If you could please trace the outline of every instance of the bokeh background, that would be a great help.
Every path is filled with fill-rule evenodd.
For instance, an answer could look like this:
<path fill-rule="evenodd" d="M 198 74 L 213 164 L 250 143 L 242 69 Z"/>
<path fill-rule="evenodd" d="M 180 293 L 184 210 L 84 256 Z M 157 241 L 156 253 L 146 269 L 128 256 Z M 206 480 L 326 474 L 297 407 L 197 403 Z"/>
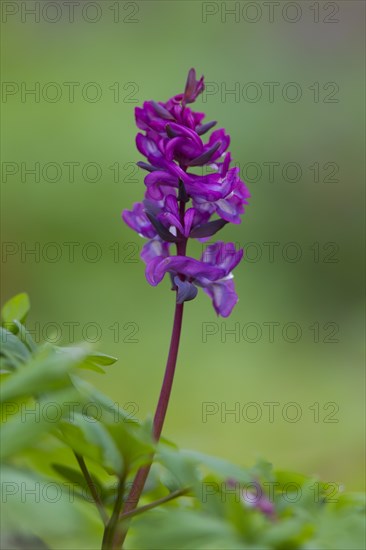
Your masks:
<path fill-rule="evenodd" d="M 272 15 L 263 2 L 150 1 L 82 3 L 75 7 L 73 22 L 68 8 L 50 6 L 38 16 L 29 14 L 19 2 L 4 2 L 2 44 L 3 91 L 2 104 L 2 301 L 23 290 L 30 294 L 33 309 L 27 325 L 37 336 L 62 343 L 96 340 L 97 348 L 120 358 L 104 377 L 90 372 L 87 377 L 141 419 L 154 410 L 167 354 L 174 306 L 167 279 L 157 289 L 147 285 L 139 254 L 143 241 L 124 225 L 119 214 L 143 196 L 143 173 L 133 168 L 140 156 L 135 147 L 134 107 L 149 98 L 164 101 L 183 90 L 188 69 L 192 66 L 211 84 L 195 106 L 228 130 L 232 138 L 231 151 L 253 196 L 240 226 L 225 227 L 219 237 L 247 247 L 248 258 L 236 269 L 235 278 L 240 301 L 230 319 L 218 319 L 204 293 L 186 306 L 179 364 L 164 434 L 183 446 L 224 457 L 250 467 L 258 457 L 267 459 L 280 469 L 300 470 L 358 490 L 363 486 L 364 416 L 363 235 L 364 130 L 364 3 L 356 1 L 279 3 Z M 205 402 L 216 412 L 203 421 Z M 276 402 L 272 423 L 269 417 L 269 402 Z M 267 82 L 276 82 L 272 101 Z M 39 164 L 39 177 L 26 171 Z M 200 254 L 200 245 L 191 245 L 191 253 Z M 273 176 L 269 173 L 268 162 L 276 163 Z M 75 163 L 75 178 L 70 177 L 70 163 Z M 277 323 L 270 339 L 268 323 Z M 268 243 L 277 243 L 271 257 Z M 26 2 L 27 10 L 39 3 Z M 240 95 L 224 93 L 235 88 Z M 224 413 L 236 408 L 237 416 Z M 74 101 L 68 93 L 73 85 Z"/>

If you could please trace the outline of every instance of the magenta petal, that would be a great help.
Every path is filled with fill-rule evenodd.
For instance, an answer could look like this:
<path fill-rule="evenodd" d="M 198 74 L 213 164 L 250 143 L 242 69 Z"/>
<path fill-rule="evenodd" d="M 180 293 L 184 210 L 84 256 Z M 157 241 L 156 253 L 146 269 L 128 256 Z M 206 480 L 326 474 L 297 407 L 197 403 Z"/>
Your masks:
<path fill-rule="evenodd" d="M 223 268 L 212 266 L 208 264 L 189 257 L 181 256 L 172 256 L 165 258 L 160 258 L 158 262 L 156 258 L 147 265 L 147 276 L 150 284 L 156 285 L 164 278 L 165 273 L 169 272 L 175 274 L 185 275 L 189 278 L 202 278 L 211 281 L 217 280 L 222 278 L 225 276 L 225 272 Z"/>
<path fill-rule="evenodd" d="M 196 296 L 198 292 L 198 288 L 187 280 L 183 281 L 178 276 L 174 276 L 174 282 L 177 288 L 177 303 L 179 304 L 184 302 L 193 300 Z"/>
<path fill-rule="evenodd" d="M 177 183 L 176 179 L 174 178 L 169 174 L 163 171 L 158 170 L 148 173 L 145 177 L 145 184 L 148 186 L 153 184 L 157 182 L 161 182 L 167 185 L 176 185 Z"/>
<path fill-rule="evenodd" d="M 176 137 L 169 140 L 165 148 L 165 156 L 168 161 L 172 161 L 175 155 L 177 149 L 183 145 L 184 145 L 185 141 L 187 141 L 183 138 L 181 137 Z"/>
<path fill-rule="evenodd" d="M 190 103 L 194 102 L 198 95 L 203 91 L 204 87 L 204 80 L 203 76 L 198 82 L 196 79 L 196 74 L 195 69 L 191 68 L 189 72 L 184 93 L 184 103 Z"/>
<path fill-rule="evenodd" d="M 219 241 L 214 244 L 207 246 L 204 252 L 203 252 L 201 260 L 208 263 L 212 265 L 220 266 L 225 272 L 226 277 L 238 264 L 241 260 L 243 256 L 243 250 L 241 249 L 237 251 L 235 247 L 234 243 L 226 243 Z"/>
<path fill-rule="evenodd" d="M 229 147 L 230 143 L 230 136 L 226 133 L 224 129 L 216 129 L 211 135 L 209 141 L 209 147 L 211 147 L 215 142 L 220 141 L 221 143 L 219 151 L 216 157 L 217 158 Z"/>
<path fill-rule="evenodd" d="M 161 256 L 157 256 L 147 262 L 146 266 L 145 275 L 148 282 L 153 286 L 157 286 L 161 281 L 165 275 L 165 271 L 157 271 L 159 265 L 163 262 L 165 258 Z"/>
<path fill-rule="evenodd" d="M 169 123 L 169 127 L 173 132 L 176 136 L 182 136 L 187 137 L 191 139 L 196 143 L 201 150 L 203 149 L 203 144 L 201 139 L 196 132 L 188 128 L 178 124 L 174 123 Z"/>
<path fill-rule="evenodd" d="M 176 227 L 183 235 L 183 228 L 180 221 L 178 217 L 173 214 L 169 212 L 164 212 L 159 216 L 159 220 L 165 225 L 165 227 L 173 226 Z"/>
<path fill-rule="evenodd" d="M 140 255 L 143 261 L 147 264 L 155 258 L 158 257 L 163 258 L 169 255 L 169 243 L 163 242 L 159 238 L 155 238 L 146 243 L 143 247 Z"/>
<path fill-rule="evenodd" d="M 186 211 L 186 212 L 184 216 L 184 233 L 185 237 L 188 237 L 190 233 L 194 218 L 195 214 L 195 208 L 191 208 Z"/>
<path fill-rule="evenodd" d="M 179 212 L 178 203 L 176 197 L 172 195 L 169 196 L 165 198 L 165 206 L 171 213 L 177 217 L 179 217 Z"/>
<path fill-rule="evenodd" d="M 234 307 L 238 301 L 238 297 L 235 291 L 234 283 L 232 279 L 227 280 L 219 281 L 206 286 L 203 290 L 209 295 L 212 300 L 214 308 L 218 315 L 224 317 L 228 317 L 231 313 Z"/>
<path fill-rule="evenodd" d="M 159 154 L 158 148 L 154 142 L 142 134 L 138 133 L 136 137 L 136 144 L 139 151 L 139 152 L 145 156 L 155 155 Z"/>
<path fill-rule="evenodd" d="M 122 217 L 125 223 L 132 229 L 144 237 L 148 238 L 152 238 L 156 236 L 156 232 L 145 213 L 145 206 L 141 203 L 134 203 L 132 211 L 126 210 L 122 211 Z"/>

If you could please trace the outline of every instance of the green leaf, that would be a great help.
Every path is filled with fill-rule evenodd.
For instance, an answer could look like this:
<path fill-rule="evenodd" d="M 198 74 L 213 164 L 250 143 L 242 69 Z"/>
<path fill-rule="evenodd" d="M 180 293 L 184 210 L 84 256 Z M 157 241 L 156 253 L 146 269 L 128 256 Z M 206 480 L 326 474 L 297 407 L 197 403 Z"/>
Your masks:
<path fill-rule="evenodd" d="M 80 368 L 91 370 L 99 373 L 104 374 L 105 372 L 102 367 L 111 365 L 115 363 L 118 359 L 112 356 L 97 352 L 89 353 L 85 356 L 84 361 L 80 364 Z M 68 347 L 57 347 L 61 351 L 65 350 L 67 353 Z"/>
<path fill-rule="evenodd" d="M 21 341 L 21 340 L 10 331 L 0 327 L 0 340 L 1 346 L 0 351 L 0 355 L 6 358 L 10 364 L 13 368 L 17 368 L 19 364 L 24 362 L 29 359 L 30 359 L 31 355 L 29 350 Z"/>
<path fill-rule="evenodd" d="M 80 368 L 83 369 L 92 371 L 96 372 L 100 374 L 105 374 L 106 371 L 102 368 L 92 362 L 84 361 L 80 364 Z"/>
<path fill-rule="evenodd" d="M 74 386 L 80 394 L 80 399 L 83 404 L 95 403 L 99 413 L 102 410 L 102 418 L 107 422 L 137 422 L 131 415 L 122 409 L 118 404 L 98 390 L 93 385 L 76 375 L 72 374 L 71 379 Z"/>
<path fill-rule="evenodd" d="M 153 510 L 135 519 L 133 533 L 129 538 L 129 549 L 148 550 L 152 548 L 162 550 L 182 549 L 193 550 L 201 549 L 210 550 L 237 550 L 254 549 L 267 550 L 265 546 L 247 546 L 240 539 L 234 527 L 224 520 L 201 513 L 196 510 L 165 506 L 158 510 Z"/>
<path fill-rule="evenodd" d="M 365 521 L 364 514 L 352 512 L 348 510 L 338 510 L 335 514 L 335 509 L 331 506 L 325 505 L 314 520 L 314 532 L 311 539 L 303 548 L 314 550 L 319 548 L 329 550 L 343 550 L 347 549 L 358 550 L 365 550 Z"/>
<path fill-rule="evenodd" d="M 4 412 L 9 412 L 19 411 L 15 414 L 9 414 L 9 419 L 2 424 L 1 433 L 0 459 L 4 459 L 32 446 L 37 445 L 42 435 L 54 429 L 61 420 L 63 415 L 69 408 L 69 404 L 74 402 L 77 396 L 76 392 L 72 389 L 68 389 L 54 392 L 46 398 L 39 401 L 30 401 L 21 403 L 11 402 L 7 401 L 3 406 Z"/>
<path fill-rule="evenodd" d="M 118 475 L 122 475 L 124 468 L 123 457 L 119 451 L 115 443 L 105 427 L 98 421 L 94 418 L 89 417 L 84 414 L 73 412 L 72 417 L 68 420 L 61 421 L 60 428 L 61 433 L 60 439 L 77 453 L 93 460 L 102 465 L 107 471 Z"/>
<path fill-rule="evenodd" d="M 275 470 L 275 476 L 276 482 L 279 483 L 279 489 L 282 489 L 286 485 L 290 483 L 295 484 L 299 487 L 302 487 L 305 483 L 310 481 L 309 477 L 302 474 L 296 472 L 280 470 Z M 314 482 L 316 480 L 310 480 Z"/>
<path fill-rule="evenodd" d="M 85 361 L 90 362 L 99 366 L 108 366 L 114 364 L 118 359 L 115 357 L 106 354 L 95 352 L 92 354 L 88 354 L 85 360 Z"/>
<path fill-rule="evenodd" d="M 71 370 L 80 364 L 84 357 L 86 352 L 80 348 L 69 348 L 67 352 L 56 350 L 49 346 L 41 348 L 37 354 L 25 365 L 21 365 L 13 375 L 8 377 L 2 385 L 1 402 L 14 400 L 24 396 L 38 395 L 58 388 L 67 386 L 71 384 L 68 374 Z"/>
<path fill-rule="evenodd" d="M 20 293 L 12 298 L 7 302 L 6 302 L 1 311 L 2 317 L 5 323 L 11 324 L 15 320 L 24 323 L 30 308 L 30 303 L 28 295 L 25 293 Z"/>
<path fill-rule="evenodd" d="M 16 320 L 14 320 L 14 323 L 18 330 L 17 335 L 20 340 L 27 346 L 30 352 L 35 352 L 37 348 L 37 346 L 32 337 L 30 333 L 23 324 Z"/>
<path fill-rule="evenodd" d="M 0 355 L 0 375 L 2 376 L 14 372 L 15 368 L 16 368 L 12 362 L 8 360 L 4 357 Z"/>
<path fill-rule="evenodd" d="M 123 417 L 116 420 L 106 422 L 106 428 L 115 442 L 120 452 L 123 456 L 127 468 L 140 466 L 150 461 L 150 455 L 154 452 L 155 446 L 152 440 L 151 434 L 144 431 L 139 424 L 131 422 L 126 422 L 125 418 Z"/>
<path fill-rule="evenodd" d="M 51 464 L 54 471 L 58 473 L 62 477 L 67 480 L 85 489 L 86 487 L 86 482 L 84 477 L 80 471 L 70 467 L 56 463 Z"/>
<path fill-rule="evenodd" d="M 291 549 L 295 550 L 302 547 L 302 542 L 308 539 L 314 533 L 314 527 L 309 523 L 304 523 L 304 521 L 299 518 L 282 518 L 281 521 L 274 525 L 263 535 L 262 539 L 266 545 L 268 545 L 272 548 L 282 548 L 291 550 Z"/>
<path fill-rule="evenodd" d="M 187 487 L 197 487 L 199 490 L 200 483 L 198 473 L 196 460 L 185 457 L 182 452 L 169 446 L 167 446 L 160 444 L 158 448 L 158 452 L 156 457 L 156 461 L 161 463 L 170 473 L 175 481 L 176 485 L 175 487 L 170 481 L 169 486 L 171 490 Z"/>
<path fill-rule="evenodd" d="M 181 450 L 180 453 L 184 459 L 192 461 L 198 465 L 204 467 L 221 478 L 224 481 L 230 478 L 241 483 L 248 483 L 254 480 L 253 479 L 248 470 L 234 464 L 226 460 L 190 450 Z"/>
<path fill-rule="evenodd" d="M 82 488 L 83 492 L 87 491 L 89 495 L 90 493 L 89 488 L 85 479 L 81 471 L 58 463 L 53 463 L 51 466 L 60 476 L 69 481 L 73 484 L 78 485 Z M 100 481 L 94 475 L 89 472 L 94 485 L 98 494 L 102 497 L 105 492 L 104 488 Z"/>
<path fill-rule="evenodd" d="M 1 533 L 4 541 L 23 537 L 32 539 L 35 535 L 45 542 L 45 546 L 49 548 L 61 548 L 67 550 L 78 548 L 98 548 L 103 530 L 95 508 L 75 499 L 72 486 L 36 474 L 20 470 L 13 467 L 4 466 L 2 470 L 1 485 L 2 496 L 0 504 L 1 508 Z M 3 548 L 18 548 L 18 546 L 4 546 Z M 31 546 L 31 548 L 40 548 L 40 546 Z"/>
<path fill-rule="evenodd" d="M 274 476 L 273 467 L 272 463 L 264 459 L 259 459 L 253 467 L 249 471 L 253 479 L 258 479 L 262 481 L 274 481 L 275 477 Z"/>
<path fill-rule="evenodd" d="M 366 512 L 366 494 L 359 492 L 348 492 L 341 494 L 337 495 L 337 501 L 334 505 L 335 507 L 340 509 L 344 508 L 348 508 L 348 509 L 352 508 L 356 510 Z"/>

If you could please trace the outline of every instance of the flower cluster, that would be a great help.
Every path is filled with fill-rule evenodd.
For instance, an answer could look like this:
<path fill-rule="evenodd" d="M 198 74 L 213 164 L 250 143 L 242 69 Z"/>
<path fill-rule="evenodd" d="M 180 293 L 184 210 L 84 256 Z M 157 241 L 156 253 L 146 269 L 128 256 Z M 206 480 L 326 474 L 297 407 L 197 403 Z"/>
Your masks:
<path fill-rule="evenodd" d="M 215 126 L 216 122 L 204 123 L 205 114 L 192 111 L 187 105 L 194 102 L 204 88 L 203 77 L 197 81 L 195 71 L 190 69 L 184 93 L 175 96 L 166 102 L 147 101 L 135 110 L 136 122 L 142 133 L 138 133 L 136 139 L 137 148 L 148 161 L 136 163 L 148 172 L 145 178 L 146 191 L 144 202 L 135 203 L 131 211 L 126 210 L 121 214 L 125 223 L 149 241 L 143 247 L 141 255 L 146 264 L 146 277 L 149 283 L 154 286 L 160 283 L 166 273 L 170 274 L 173 286 L 177 293 L 177 303 L 192 300 L 200 287 L 211 297 L 216 312 L 226 318 L 231 312 L 238 299 L 234 287 L 232 271 L 242 258 L 243 250 L 236 251 L 233 243 L 218 242 L 207 246 L 200 260 L 186 256 L 187 239 L 193 238 L 205 241 L 228 223 L 238 224 L 250 193 L 239 177 L 239 169 L 235 167 L 230 168 L 231 156 L 227 150 L 231 140 L 223 128 L 212 132 L 206 144 L 201 137 Z M 171 255 L 170 249 L 172 244 L 176 244 L 176 255 Z M 208 167 L 209 173 L 203 173 L 203 167 Z M 197 167 L 202 167 L 200 175 Z"/>

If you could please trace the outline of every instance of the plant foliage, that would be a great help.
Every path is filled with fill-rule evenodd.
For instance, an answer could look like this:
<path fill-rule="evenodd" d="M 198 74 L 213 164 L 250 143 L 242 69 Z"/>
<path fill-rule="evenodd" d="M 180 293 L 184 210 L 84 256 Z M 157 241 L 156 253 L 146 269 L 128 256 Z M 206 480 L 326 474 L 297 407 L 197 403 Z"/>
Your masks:
<path fill-rule="evenodd" d="M 84 345 L 77 347 L 58 347 L 48 343 L 36 344 L 25 327 L 30 302 L 26 294 L 19 294 L 3 306 L 2 315 L 0 364 L 1 372 L 1 456 L 2 464 L 1 487 L 1 547 L 8 549 L 32 548 L 73 549 L 100 549 L 104 525 L 111 516 L 118 488 L 122 486 L 125 496 L 138 467 L 147 463 L 154 452 L 154 464 L 139 507 L 133 518 L 125 548 L 144 549 L 316 550 L 365 549 L 364 528 L 365 499 L 363 494 L 342 492 L 337 486 L 291 472 L 274 471 L 271 464 L 263 461 L 250 468 L 234 465 L 224 460 L 192 451 L 181 450 L 164 438 L 156 447 L 151 438 L 151 422 L 139 423 L 126 411 L 83 379 L 83 369 L 103 370 L 115 362 L 116 358 L 92 350 Z"/>

